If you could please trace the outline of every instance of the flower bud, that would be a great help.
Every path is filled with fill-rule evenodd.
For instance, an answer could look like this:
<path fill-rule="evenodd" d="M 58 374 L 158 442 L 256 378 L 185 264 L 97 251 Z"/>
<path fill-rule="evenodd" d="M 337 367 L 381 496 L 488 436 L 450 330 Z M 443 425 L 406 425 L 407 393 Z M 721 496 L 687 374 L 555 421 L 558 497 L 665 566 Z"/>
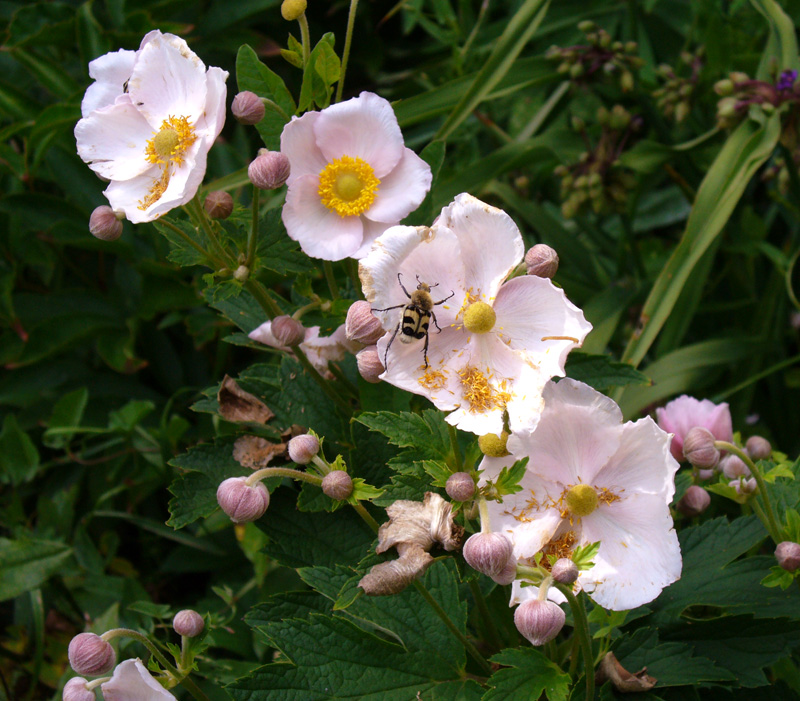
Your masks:
<path fill-rule="evenodd" d="M 789 572 L 794 572 L 800 569 L 800 544 L 790 541 L 783 541 L 777 545 L 775 552 L 775 556 L 780 567 Z"/>
<path fill-rule="evenodd" d="M 379 354 L 375 345 L 371 345 L 363 349 L 356 354 L 356 361 L 358 370 L 363 379 L 371 383 L 378 383 L 381 381 L 380 376 L 385 370 Z"/>
<path fill-rule="evenodd" d="M 113 241 L 117 239 L 121 236 L 123 229 L 123 224 L 117 217 L 111 207 L 104 205 L 94 209 L 90 217 L 89 226 L 90 233 L 97 238 L 104 241 Z"/>
<path fill-rule="evenodd" d="M 307 7 L 307 0 L 283 0 L 281 7 L 281 13 L 284 19 L 288 21 L 298 20 L 304 13 Z"/>
<path fill-rule="evenodd" d="M 741 477 L 730 483 L 738 494 L 742 496 L 746 496 L 755 492 L 757 488 L 757 483 L 754 478 L 746 479 Z"/>
<path fill-rule="evenodd" d="M 676 509 L 685 516 L 694 517 L 706 510 L 710 503 L 710 496 L 704 488 L 696 485 L 691 485 L 676 505 Z"/>
<path fill-rule="evenodd" d="M 494 582 L 500 585 L 505 586 L 512 583 L 516 579 L 517 571 L 517 561 L 516 557 L 512 555 L 507 562 L 503 569 L 500 573 L 490 577 Z"/>
<path fill-rule="evenodd" d="M 694 466 L 703 469 L 708 469 L 714 467 L 719 461 L 720 456 L 719 451 L 714 445 L 715 437 L 708 429 L 698 426 L 691 429 L 687 434 L 684 440 L 683 451 L 685 458 Z"/>
<path fill-rule="evenodd" d="M 287 315 L 281 315 L 273 319 L 271 327 L 272 334 L 280 345 L 290 347 L 294 347 L 300 344 L 305 338 L 306 330 L 300 322 Z"/>
<path fill-rule="evenodd" d="M 509 455 L 506 448 L 509 434 L 503 430 L 499 436 L 494 434 L 487 434 L 480 436 L 478 441 L 479 447 L 483 454 L 489 457 L 503 457 Z"/>
<path fill-rule="evenodd" d="M 96 701 L 95 693 L 86 688 L 87 680 L 78 676 L 67 681 L 63 688 L 62 697 L 62 701 Z"/>
<path fill-rule="evenodd" d="M 244 265 L 239 265 L 236 269 L 233 274 L 233 278 L 239 282 L 243 283 L 248 280 L 250 271 L 248 267 Z"/>
<path fill-rule="evenodd" d="M 732 80 L 728 79 L 723 79 L 716 82 L 713 87 L 714 91 L 721 97 L 726 97 L 732 95 L 734 91 L 734 84 Z"/>
<path fill-rule="evenodd" d="M 245 523 L 257 520 L 265 513 L 270 501 L 270 495 L 263 483 L 259 482 L 251 486 L 247 484 L 245 477 L 235 477 L 224 480 L 219 486 L 217 492 L 217 501 L 222 509 L 234 523 Z"/>
<path fill-rule="evenodd" d="M 109 671 L 116 664 L 116 654 L 112 646 L 98 635 L 89 632 L 79 634 L 73 638 L 68 647 L 68 658 L 71 666 L 77 674 L 90 676 L 99 676 Z"/>
<path fill-rule="evenodd" d="M 768 459 L 772 453 L 772 448 L 770 442 L 761 436 L 754 435 L 747 440 L 745 448 L 749 456 L 755 461 Z"/>
<path fill-rule="evenodd" d="M 263 101 L 254 93 L 250 91 L 242 91 L 235 96 L 232 102 L 231 109 L 232 113 L 236 120 L 245 125 L 254 125 L 260 122 L 264 118 L 265 112 L 265 106 Z"/>
<path fill-rule="evenodd" d="M 202 633 L 205 625 L 204 618 L 194 610 L 186 609 L 178 612 L 173 619 L 173 628 L 178 635 L 189 637 L 196 637 Z"/>
<path fill-rule="evenodd" d="M 509 539 L 503 533 L 487 532 L 472 535 L 463 546 L 463 556 L 467 563 L 474 569 L 490 577 L 498 576 L 506 567 L 513 554 L 513 547 Z"/>
<path fill-rule="evenodd" d="M 374 345 L 385 333 L 380 321 L 372 312 L 370 303 L 360 299 L 353 303 L 348 310 L 345 325 L 345 334 L 347 339 L 367 345 Z"/>
<path fill-rule="evenodd" d="M 233 210 L 234 204 L 232 196 L 227 191 L 218 190 L 209 192 L 204 202 L 204 208 L 210 218 L 220 220 L 227 219 L 231 214 Z"/>
<path fill-rule="evenodd" d="M 457 472 L 450 476 L 446 482 L 445 489 L 449 497 L 455 501 L 464 502 L 469 501 L 475 495 L 475 483 L 473 478 L 468 472 Z"/>
<path fill-rule="evenodd" d="M 527 274 L 545 278 L 552 278 L 558 269 L 559 259 L 555 250 L 544 244 L 536 244 L 525 254 L 525 262 L 527 269 Z"/>
<path fill-rule="evenodd" d="M 290 458 L 293 462 L 303 465 L 310 463 L 319 451 L 320 447 L 319 440 L 314 436 L 310 434 L 304 434 L 293 437 L 288 443 L 287 450 Z"/>
<path fill-rule="evenodd" d="M 324 476 L 321 486 L 323 493 L 334 500 L 343 501 L 347 499 L 353 492 L 353 482 L 348 473 L 342 470 L 334 470 Z"/>
<path fill-rule="evenodd" d="M 735 455 L 729 453 L 720 463 L 720 467 L 724 475 L 729 479 L 735 479 L 744 476 L 750 476 L 750 471 L 742 459 Z"/>
<path fill-rule="evenodd" d="M 577 579 L 579 575 L 579 570 L 576 564 L 570 558 L 559 558 L 553 565 L 551 571 L 551 575 L 556 582 L 563 584 L 573 584 Z"/>
<path fill-rule="evenodd" d="M 514 614 L 514 622 L 519 632 L 534 646 L 540 646 L 553 639 L 563 627 L 565 622 L 565 613 L 558 605 L 548 600 L 531 599 L 519 605 Z"/>
<path fill-rule="evenodd" d="M 290 174 L 290 161 L 283 153 L 262 149 L 257 157 L 248 165 L 248 176 L 253 185 L 260 189 L 269 190 L 280 188 L 286 181 Z"/>

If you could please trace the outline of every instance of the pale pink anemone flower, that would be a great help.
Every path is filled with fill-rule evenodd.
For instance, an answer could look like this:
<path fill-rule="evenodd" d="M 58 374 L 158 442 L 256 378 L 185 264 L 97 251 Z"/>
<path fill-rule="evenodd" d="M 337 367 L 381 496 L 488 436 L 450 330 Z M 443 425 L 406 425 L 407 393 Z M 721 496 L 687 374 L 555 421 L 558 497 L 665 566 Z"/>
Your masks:
<path fill-rule="evenodd" d="M 360 261 L 360 275 L 365 296 L 374 309 L 396 308 L 376 313 L 388 333 L 377 343 L 378 353 L 386 369 L 381 379 L 404 389 L 428 397 L 439 409 L 451 412 L 445 420 L 461 429 L 478 434 L 502 433 L 504 411 L 508 411 L 511 430 L 534 427 L 542 410 L 541 390 L 551 377 L 563 375 L 568 352 L 581 344 L 591 327 L 582 314 L 549 279 L 525 275 L 506 280 L 523 259 L 524 247 L 518 228 L 507 214 L 469 195 L 461 194 L 443 211 L 432 227 L 394 226 L 377 240 L 368 256 Z M 430 286 L 435 318 L 430 321 L 425 354 L 425 338 L 412 341 L 408 335 L 397 333 L 404 311 L 402 307 L 410 302 L 400 283 L 412 294 L 420 282 Z"/>
<path fill-rule="evenodd" d="M 148 671 L 139 659 L 128 659 L 117 666 L 110 681 L 103 683 L 101 687 L 104 701 L 174 701 L 176 697 L 165 689 Z"/>
<path fill-rule="evenodd" d="M 363 348 L 363 344 L 351 341 L 346 338 L 345 325 L 340 325 L 330 336 L 320 336 L 320 326 L 306 327 L 304 340 L 298 345 L 315 368 L 324 376 L 329 378 L 333 375 L 328 371 L 328 362 L 342 360 L 347 352 L 354 354 Z M 281 344 L 273 334 L 271 329 L 272 321 L 267 321 L 249 333 L 249 338 L 279 350 L 291 353 L 293 348 Z"/>
<path fill-rule="evenodd" d="M 193 198 L 204 177 L 208 152 L 224 125 L 227 71 L 214 67 L 208 69 L 182 38 L 155 30 L 145 36 L 138 51 L 121 50 L 104 55 L 89 64 L 90 75 L 96 80 L 87 90 L 82 103 L 83 118 L 76 125 L 75 134 L 79 156 L 100 176 L 111 182 L 104 192 L 113 210 L 123 212 L 128 220 L 135 223 L 151 221 Z"/>
<path fill-rule="evenodd" d="M 577 546 L 600 542 L 593 568 L 581 572 L 575 587 L 583 588 L 595 602 L 610 610 L 629 610 L 655 599 L 665 587 L 680 578 L 682 565 L 680 549 L 669 508 L 674 492 L 674 476 L 679 466 L 669 452 L 670 435 L 661 430 L 650 417 L 623 424 L 621 411 L 615 402 L 584 384 L 570 379 L 547 383 L 544 392 L 545 409 L 535 431 L 511 434 L 506 445 L 511 455 L 505 458 L 484 458 L 481 465 L 483 482 L 496 479 L 501 469 L 526 456 L 530 459 L 520 492 L 504 497 L 502 503 L 489 502 L 490 529 L 510 537 L 518 563 L 532 565 L 537 552 L 568 558 Z M 511 605 L 536 597 L 537 586 L 522 587 L 519 581 L 514 584 Z M 557 589 L 550 589 L 548 596 L 559 603 L 565 599 Z"/>
<path fill-rule="evenodd" d="M 717 405 L 707 399 L 701 400 L 686 395 L 682 395 L 660 408 L 656 409 L 656 413 L 658 425 L 666 431 L 674 434 L 671 445 L 671 453 L 679 462 L 685 460 L 683 453 L 683 446 L 686 435 L 693 427 L 703 427 L 710 431 L 717 440 L 731 442 L 733 437 L 732 421 L 728 403 L 723 402 Z"/>
<path fill-rule="evenodd" d="M 308 256 L 334 261 L 349 257 L 360 258 L 367 253 L 373 241 L 390 226 L 395 225 L 419 206 L 430 188 L 432 177 L 430 167 L 411 150 L 405 147 L 399 125 L 389 102 L 371 92 L 362 92 L 360 96 L 331 106 L 319 112 L 309 112 L 287 124 L 281 136 L 281 151 L 290 161 L 291 173 L 287 182 L 288 190 L 282 216 L 289 237 L 299 242 L 302 249 Z"/>

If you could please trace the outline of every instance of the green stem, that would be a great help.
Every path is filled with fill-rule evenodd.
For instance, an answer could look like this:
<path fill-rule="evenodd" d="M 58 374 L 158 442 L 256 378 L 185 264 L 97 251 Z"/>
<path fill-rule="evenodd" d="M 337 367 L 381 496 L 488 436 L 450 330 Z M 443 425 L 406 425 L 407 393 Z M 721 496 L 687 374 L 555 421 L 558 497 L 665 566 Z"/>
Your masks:
<path fill-rule="evenodd" d="M 190 662 L 189 648 L 191 639 L 187 636 L 183 635 L 181 637 L 181 652 L 179 670 L 183 673 L 188 673 L 191 661 Z"/>
<path fill-rule="evenodd" d="M 479 498 L 478 501 L 479 512 L 481 524 L 481 533 L 487 533 L 491 531 L 490 524 L 490 519 L 487 500 L 483 498 Z"/>
<path fill-rule="evenodd" d="M 324 274 L 328 285 L 332 299 L 335 300 L 339 299 L 338 287 L 335 279 L 331 262 L 326 260 L 323 263 Z"/>
<path fill-rule="evenodd" d="M 351 0 L 348 19 L 344 47 L 342 57 L 340 76 L 338 81 L 335 102 L 339 102 L 342 97 L 345 78 L 351 46 L 356 12 L 358 4 L 358 0 Z"/>
<path fill-rule="evenodd" d="M 472 579 L 469 583 L 469 587 L 477 606 L 487 632 L 490 644 L 495 650 L 499 651 L 503 646 L 503 644 L 488 607 L 484 596 L 476 579 Z"/>
<path fill-rule="evenodd" d="M 378 532 L 380 526 L 359 501 L 349 503 L 370 528 L 376 533 Z"/>
<path fill-rule="evenodd" d="M 417 590 L 440 618 L 446 626 L 456 637 L 461 643 L 465 649 L 487 675 L 490 677 L 493 671 L 490 665 L 475 647 L 459 629 L 455 625 L 444 610 L 421 582 L 415 580 L 413 584 Z"/>
<path fill-rule="evenodd" d="M 253 193 L 251 206 L 252 208 L 252 219 L 247 241 L 247 253 L 244 265 L 250 270 L 255 259 L 258 237 L 259 206 L 260 194 L 260 189 L 253 185 Z"/>
<path fill-rule="evenodd" d="M 464 59 L 476 38 L 479 30 L 486 15 L 489 5 L 489 0 L 483 0 L 479 9 L 479 13 L 467 39 L 459 52 L 460 61 L 463 62 Z"/>
<path fill-rule="evenodd" d="M 463 462 L 458 442 L 457 431 L 455 427 L 448 423 L 447 425 L 450 438 L 451 446 L 452 447 L 456 472 L 461 472 L 463 469 Z"/>
<path fill-rule="evenodd" d="M 181 237 L 186 242 L 211 261 L 214 267 L 218 269 L 228 267 L 226 263 L 215 256 L 204 248 L 195 240 L 178 227 L 164 218 L 160 218 L 159 223 L 169 228 Z"/>
<path fill-rule="evenodd" d="M 226 266 L 232 269 L 235 269 L 235 263 L 219 241 L 210 223 L 206 212 L 199 200 L 199 195 L 196 195 L 184 208 L 192 221 L 195 227 L 202 229 L 222 260 L 225 261 Z"/>
<path fill-rule="evenodd" d="M 267 316 L 271 320 L 278 316 L 282 315 L 282 310 L 272 298 L 262 284 L 257 281 L 249 278 L 245 284 L 245 288 L 251 293 Z"/>
<path fill-rule="evenodd" d="M 248 476 L 245 483 L 250 486 L 263 479 L 271 477 L 286 477 L 311 483 L 320 486 L 322 482 L 321 478 L 311 474 L 289 468 L 262 468 Z"/>
<path fill-rule="evenodd" d="M 304 68 L 307 67 L 310 56 L 310 35 L 308 21 L 304 12 L 298 19 L 301 32 L 301 38 L 303 53 L 303 62 Z"/>
<path fill-rule="evenodd" d="M 776 544 L 784 540 L 782 530 L 778 524 L 768 495 L 766 483 L 759 469 L 752 460 L 748 454 L 735 445 L 726 441 L 715 441 L 714 445 L 718 449 L 727 451 L 740 457 L 750 470 L 758 486 L 758 494 L 756 498 L 760 496 L 763 502 L 766 513 L 766 521 L 764 524 L 773 540 Z"/>
<path fill-rule="evenodd" d="M 594 701 L 594 660 L 591 641 L 585 609 L 581 600 L 573 595 L 571 588 L 567 585 L 559 585 L 559 590 L 565 595 L 573 613 L 574 633 L 580 644 L 584 661 L 584 671 L 586 679 L 586 701 Z"/>
<path fill-rule="evenodd" d="M 531 119 L 520 131 L 517 135 L 514 140 L 519 143 L 523 142 L 531 138 L 541 127 L 544 122 L 550 115 L 555 107 L 558 103 L 568 91 L 571 85 L 570 81 L 565 81 L 553 92 L 541 108 L 535 113 Z"/>
<path fill-rule="evenodd" d="M 364 295 L 358 273 L 358 262 L 353 259 L 346 259 L 346 269 L 358 299 L 364 299 Z"/>

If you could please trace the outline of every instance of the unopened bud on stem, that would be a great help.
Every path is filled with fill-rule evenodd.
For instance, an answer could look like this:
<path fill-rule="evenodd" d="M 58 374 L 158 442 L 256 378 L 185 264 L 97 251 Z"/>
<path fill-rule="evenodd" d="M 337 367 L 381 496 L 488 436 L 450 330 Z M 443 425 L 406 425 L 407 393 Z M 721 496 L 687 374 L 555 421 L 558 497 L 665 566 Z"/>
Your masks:
<path fill-rule="evenodd" d="M 554 249 L 544 244 L 536 244 L 525 254 L 525 262 L 527 269 L 527 274 L 545 278 L 552 278 L 557 271 L 559 263 L 559 257 Z"/>
<path fill-rule="evenodd" d="M 457 472 L 450 476 L 447 481 L 445 487 L 448 496 L 455 501 L 464 502 L 469 501 L 475 495 L 475 483 L 473 478 L 468 472 Z"/>
<path fill-rule="evenodd" d="M 194 610 L 186 609 L 178 612 L 173 619 L 173 628 L 178 635 L 189 637 L 196 637 L 201 634 L 204 628 L 205 624 L 202 616 Z"/>
<path fill-rule="evenodd" d="M 305 338 L 306 330 L 302 323 L 287 315 L 282 315 L 274 318 L 270 327 L 273 335 L 278 343 L 283 346 L 294 347 L 300 344 Z"/>
<path fill-rule="evenodd" d="M 514 622 L 519 632 L 534 646 L 540 646 L 553 639 L 563 627 L 565 622 L 565 613 L 558 605 L 548 600 L 533 599 L 524 602 L 517 607 L 514 616 Z"/>
<path fill-rule="evenodd" d="M 745 447 L 748 454 L 754 461 L 768 459 L 772 453 L 772 448 L 770 442 L 761 436 L 754 435 L 747 440 Z"/>
<path fill-rule="evenodd" d="M 701 487 L 696 485 L 691 485 L 675 506 L 678 511 L 686 516 L 693 517 L 698 515 L 705 511 L 710 504 L 710 496 L 706 490 Z"/>
<path fill-rule="evenodd" d="M 381 382 L 380 376 L 385 370 L 379 354 L 375 345 L 371 345 L 359 351 L 356 355 L 356 362 L 359 373 L 364 380 L 371 383 L 377 383 Z"/>
<path fill-rule="evenodd" d="M 513 553 L 513 547 L 510 541 L 504 534 L 492 532 L 473 534 L 463 546 L 463 556 L 467 563 L 474 569 L 490 577 L 498 576 L 505 568 Z"/>
<path fill-rule="evenodd" d="M 227 191 L 218 190 L 209 192 L 204 202 L 204 208 L 210 218 L 220 220 L 227 219 L 231 214 L 233 210 L 234 204 L 232 196 Z"/>
<path fill-rule="evenodd" d="M 363 300 L 359 300 L 353 303 L 348 310 L 345 325 L 345 333 L 348 340 L 370 345 L 374 345 L 385 333 L 380 321 L 372 312 L 370 303 Z"/>
<path fill-rule="evenodd" d="M 243 523 L 255 521 L 263 515 L 269 506 L 270 495 L 263 483 L 257 482 L 252 485 L 247 485 L 245 477 L 235 477 L 224 480 L 219 486 L 217 492 L 217 501 L 222 509 L 234 523 Z"/>
<path fill-rule="evenodd" d="M 329 497 L 338 501 L 342 501 L 348 498 L 353 492 L 353 482 L 348 473 L 342 470 L 333 470 L 323 477 L 321 487 L 324 494 Z"/>
<path fill-rule="evenodd" d="M 254 186 L 260 189 L 269 190 L 280 188 L 286 181 L 290 174 L 290 163 L 288 158 L 280 152 L 262 150 L 259 155 L 248 165 L 248 177 Z"/>
<path fill-rule="evenodd" d="M 554 564 L 551 570 L 551 575 L 556 582 L 563 584 L 573 584 L 577 579 L 579 575 L 579 570 L 576 564 L 570 558 L 559 558 Z"/>
<path fill-rule="evenodd" d="M 89 229 L 91 234 L 97 238 L 104 241 L 113 241 L 117 239 L 121 236 L 123 229 L 123 224 L 117 217 L 111 207 L 105 205 L 97 207 L 92 213 L 89 222 Z"/>
<path fill-rule="evenodd" d="M 107 672 L 114 667 L 116 660 L 116 654 L 112 646 L 98 635 L 89 632 L 79 634 L 73 638 L 68 647 L 68 656 L 70 665 L 77 674 L 89 676 L 99 676 Z"/>
<path fill-rule="evenodd" d="M 96 701 L 95 693 L 86 688 L 86 679 L 80 677 L 76 677 L 67 681 L 63 689 L 62 696 L 62 701 Z"/>
<path fill-rule="evenodd" d="M 720 456 L 719 451 L 714 445 L 715 439 L 714 435 L 707 429 L 702 427 L 694 427 L 688 433 L 685 438 L 683 448 L 684 456 L 692 465 L 701 469 L 708 469 L 714 467 L 719 461 Z"/>
<path fill-rule="evenodd" d="M 750 475 L 750 471 L 745 462 L 739 457 L 737 455 L 729 454 L 724 457 L 720 463 L 720 467 L 724 475 L 731 480 Z"/>
<path fill-rule="evenodd" d="M 789 572 L 794 572 L 800 569 L 800 544 L 790 541 L 784 541 L 779 543 L 775 551 L 775 556 L 781 568 Z"/>
<path fill-rule="evenodd" d="M 304 434 L 296 436 L 290 440 L 287 446 L 287 450 L 290 458 L 293 462 L 303 465 L 310 463 L 314 457 L 318 454 L 320 447 L 319 440 L 311 434 Z"/>
<path fill-rule="evenodd" d="M 234 117 L 241 123 L 245 125 L 254 125 L 260 122 L 264 118 L 265 112 L 265 106 L 263 101 L 254 93 L 250 91 L 242 91 L 237 94 L 232 101 L 231 110 Z"/>

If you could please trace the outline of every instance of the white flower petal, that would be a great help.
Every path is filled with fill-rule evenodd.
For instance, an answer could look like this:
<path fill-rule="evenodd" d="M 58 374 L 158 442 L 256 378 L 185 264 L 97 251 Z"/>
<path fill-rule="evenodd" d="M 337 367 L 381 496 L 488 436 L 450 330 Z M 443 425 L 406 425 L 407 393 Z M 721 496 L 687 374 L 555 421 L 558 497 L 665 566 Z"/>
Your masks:
<path fill-rule="evenodd" d="M 87 89 L 81 104 L 82 117 L 87 117 L 91 112 L 114 104 L 115 99 L 124 93 L 124 84 L 130 78 L 136 56 L 136 51 L 120 50 L 103 55 L 89 63 L 89 75 L 96 81 Z"/>
<path fill-rule="evenodd" d="M 318 177 L 311 175 L 306 175 L 294 181 L 287 191 L 286 201 L 282 211 L 282 218 L 290 238 L 299 242 L 303 251 L 309 256 L 334 261 L 349 257 L 361 247 L 363 236 L 363 225 L 359 216 L 342 217 L 325 207 L 318 196 Z"/>
<path fill-rule="evenodd" d="M 538 598 L 539 587 L 534 585 L 526 586 L 522 587 L 522 580 L 517 580 L 512 583 L 512 591 L 509 606 L 515 606 L 529 600 Z M 558 604 L 566 603 L 566 598 L 556 587 L 552 587 L 548 590 L 547 599 Z"/>
<path fill-rule="evenodd" d="M 207 145 L 209 150 L 225 124 L 226 110 L 226 97 L 227 93 L 226 82 L 229 73 L 217 67 L 209 67 L 206 76 L 207 93 L 204 113 L 198 121 L 196 127 L 198 133 L 203 132 Z"/>
<path fill-rule="evenodd" d="M 602 542 L 593 569 L 581 574 L 579 581 L 595 602 L 610 610 L 630 610 L 654 600 L 664 588 L 680 578 L 682 564 L 679 544 L 667 506 L 659 495 L 629 493 L 619 501 L 599 507 L 593 514 L 582 519 L 583 530 L 582 543 Z"/>
<path fill-rule="evenodd" d="M 461 261 L 464 267 L 467 287 L 484 301 L 491 304 L 502 282 L 520 262 L 524 254 L 524 245 L 518 229 L 511 218 L 503 211 L 493 207 L 463 192 L 456 197 L 453 203 L 443 209 L 437 223 L 456 232 L 460 247 Z"/>
<path fill-rule="evenodd" d="M 357 251 L 353 253 L 351 257 L 357 259 L 364 258 L 370 251 L 375 240 L 385 232 L 388 227 L 385 223 L 371 221 L 362 215 L 361 217 L 363 228 L 363 238 L 361 247 Z"/>
<path fill-rule="evenodd" d="M 117 103 L 91 113 L 76 124 L 75 131 L 78 154 L 96 173 L 110 180 L 125 180 L 138 176 L 153 166 L 144 158 L 147 141 L 153 137 L 152 128 L 126 96 Z"/>
<path fill-rule="evenodd" d="M 284 128 L 281 135 L 281 152 L 289 159 L 291 170 L 287 183 L 290 187 L 299 177 L 307 175 L 318 176 L 328 164 L 328 162 L 316 144 L 313 128 L 321 113 L 317 112 L 308 112 L 300 117 L 294 117 Z"/>
<path fill-rule="evenodd" d="M 381 180 L 375 201 L 363 215 L 371 220 L 388 224 L 396 224 L 421 204 L 430 188 L 432 180 L 431 168 L 411 149 L 405 148 L 402 157 L 394 169 Z"/>
<path fill-rule="evenodd" d="M 174 701 L 175 697 L 157 682 L 151 675 L 139 659 L 127 659 L 117 666 L 110 681 L 101 684 L 102 695 L 105 701 Z"/>
<path fill-rule="evenodd" d="M 257 327 L 247 335 L 251 339 L 282 351 L 290 351 L 289 347 L 280 344 L 275 337 L 271 330 L 272 321 L 268 320 Z M 307 329 L 306 335 L 308 335 L 309 329 Z M 319 327 L 314 327 L 318 331 Z"/>
<path fill-rule="evenodd" d="M 495 331 L 513 348 L 523 353 L 536 362 L 548 377 L 563 376 L 567 356 L 572 349 L 580 345 L 592 327 L 585 319 L 582 311 L 567 300 L 563 290 L 556 287 L 550 280 L 534 276 L 519 276 L 501 285 L 493 306 L 496 316 Z"/>
<path fill-rule="evenodd" d="M 388 101 L 370 92 L 362 92 L 360 96 L 328 107 L 320 115 L 313 125 L 316 142 L 328 162 L 346 155 L 355 158 L 360 158 L 369 164 L 378 178 L 382 179 L 392 171 L 403 156 L 404 148 L 403 138 L 395 115 Z"/>

